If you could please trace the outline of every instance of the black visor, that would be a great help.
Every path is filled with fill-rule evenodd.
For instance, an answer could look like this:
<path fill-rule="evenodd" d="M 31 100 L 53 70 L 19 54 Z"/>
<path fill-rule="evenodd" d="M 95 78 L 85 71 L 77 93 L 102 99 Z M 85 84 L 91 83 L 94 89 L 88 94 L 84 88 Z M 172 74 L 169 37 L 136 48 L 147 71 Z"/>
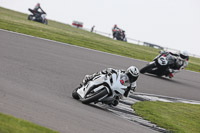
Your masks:
<path fill-rule="evenodd" d="M 189 57 L 181 54 L 180 53 L 180 57 L 183 59 L 187 59 Z"/>
<path fill-rule="evenodd" d="M 129 73 L 127 73 L 127 75 L 129 79 L 130 83 L 132 83 L 136 81 L 138 77 L 139 76 L 135 77 L 133 76 Z"/>

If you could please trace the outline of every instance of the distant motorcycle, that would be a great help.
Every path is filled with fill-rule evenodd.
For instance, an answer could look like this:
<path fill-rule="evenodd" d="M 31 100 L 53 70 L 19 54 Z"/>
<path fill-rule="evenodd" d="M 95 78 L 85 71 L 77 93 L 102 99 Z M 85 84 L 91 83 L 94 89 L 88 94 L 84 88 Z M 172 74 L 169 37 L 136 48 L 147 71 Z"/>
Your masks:
<path fill-rule="evenodd" d="M 28 20 L 36 21 L 47 25 L 48 24 L 48 20 L 46 18 L 46 13 L 44 12 L 40 13 L 40 14 L 35 12 L 35 11 L 29 8 L 28 10 L 33 14 L 29 15 L 28 16 Z"/>
<path fill-rule="evenodd" d="M 153 61 L 149 63 L 144 67 L 141 70 L 140 68 L 140 73 L 147 73 L 154 74 L 158 76 L 166 76 L 170 75 L 170 72 L 168 71 L 170 66 L 174 65 L 174 60 L 172 56 L 167 56 L 165 52 L 161 52 L 157 57 L 155 57 Z M 181 59 L 180 62 L 182 62 Z M 173 76 L 174 75 L 170 76 L 173 77 Z"/>
<path fill-rule="evenodd" d="M 119 100 L 125 92 L 125 90 L 127 87 L 122 84 L 120 78 L 120 71 L 117 75 L 117 73 L 109 74 L 102 74 L 96 77 L 90 81 L 85 85 L 82 85 L 82 86 L 75 89 L 72 93 L 73 98 L 80 100 L 82 103 L 86 104 L 93 103 L 91 102 L 96 103 L 101 102 L 101 103 L 115 106 L 118 105 L 119 101 Z"/>
<path fill-rule="evenodd" d="M 127 40 L 125 36 L 125 31 L 120 29 L 113 29 L 113 38 L 114 38 L 118 39 L 116 40 L 127 41 Z"/>

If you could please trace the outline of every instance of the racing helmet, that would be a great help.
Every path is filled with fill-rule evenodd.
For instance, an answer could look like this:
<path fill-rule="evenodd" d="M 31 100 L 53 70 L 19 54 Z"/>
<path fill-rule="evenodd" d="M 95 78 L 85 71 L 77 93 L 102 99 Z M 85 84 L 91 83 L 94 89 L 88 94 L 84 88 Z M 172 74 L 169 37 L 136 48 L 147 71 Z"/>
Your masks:
<path fill-rule="evenodd" d="M 37 6 L 40 7 L 40 3 L 37 3 Z"/>
<path fill-rule="evenodd" d="M 117 27 L 116 23 L 114 26 L 115 27 Z"/>
<path fill-rule="evenodd" d="M 139 76 L 139 72 L 138 68 L 134 66 L 130 66 L 126 71 L 126 75 L 128 76 L 130 83 L 135 82 Z"/>
<path fill-rule="evenodd" d="M 188 60 L 189 60 L 189 55 L 187 51 L 181 51 L 180 53 L 180 57 L 185 60 L 185 59 Z"/>

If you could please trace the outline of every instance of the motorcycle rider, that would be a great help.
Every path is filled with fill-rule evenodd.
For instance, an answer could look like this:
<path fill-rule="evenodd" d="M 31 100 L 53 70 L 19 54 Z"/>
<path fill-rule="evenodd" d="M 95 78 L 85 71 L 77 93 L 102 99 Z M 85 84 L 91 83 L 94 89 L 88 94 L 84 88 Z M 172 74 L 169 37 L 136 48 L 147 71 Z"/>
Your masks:
<path fill-rule="evenodd" d="M 112 30 L 113 32 L 115 29 L 119 29 L 117 25 L 115 24 Z"/>
<path fill-rule="evenodd" d="M 119 30 L 120 32 L 120 28 L 117 28 L 119 27 L 115 24 L 113 28 L 112 27 L 113 36 L 113 40 L 115 38 L 116 30 Z"/>
<path fill-rule="evenodd" d="M 119 70 L 111 68 L 108 68 L 101 71 L 93 74 L 91 75 L 86 75 L 82 82 L 83 84 L 84 85 L 85 85 L 94 78 L 99 75 L 104 74 L 109 74 L 107 75 L 115 73 L 118 74 L 119 72 L 120 71 L 121 73 L 120 77 L 120 81 L 123 85 L 127 86 L 127 88 L 124 94 L 125 97 L 127 97 L 130 91 L 135 91 L 136 87 L 136 80 L 137 80 L 139 76 L 139 72 L 138 68 L 134 66 L 130 66 L 125 72 L 125 70 Z"/>
<path fill-rule="evenodd" d="M 37 3 L 33 10 L 35 15 L 37 19 L 44 19 L 40 16 L 43 14 L 46 14 L 43 10 L 40 5 L 40 3 Z M 41 12 L 39 10 L 40 8 Z"/>
<path fill-rule="evenodd" d="M 189 59 L 189 56 L 187 52 L 185 51 L 183 51 L 178 54 L 175 53 L 162 51 L 161 54 L 165 54 L 169 61 L 170 59 L 173 63 L 168 66 L 170 67 L 166 70 L 166 74 L 165 75 L 170 77 L 168 78 L 172 78 L 174 75 L 174 74 L 179 72 L 185 68 L 186 67 L 187 67 Z"/>
<path fill-rule="evenodd" d="M 116 33 L 117 35 L 117 30 L 119 32 L 121 37 L 120 40 L 122 41 L 126 41 L 125 35 L 125 31 L 117 27 L 116 23 L 112 29 L 113 35 L 113 39 L 116 37 L 117 39 L 116 35 L 117 37 Z"/>

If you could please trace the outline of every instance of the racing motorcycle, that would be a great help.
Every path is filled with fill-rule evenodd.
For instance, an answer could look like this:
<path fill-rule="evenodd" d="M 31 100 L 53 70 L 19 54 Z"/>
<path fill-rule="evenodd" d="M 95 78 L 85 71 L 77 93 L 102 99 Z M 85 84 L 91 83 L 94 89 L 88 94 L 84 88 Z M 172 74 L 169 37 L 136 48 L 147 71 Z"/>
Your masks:
<path fill-rule="evenodd" d="M 116 40 L 127 41 L 126 37 L 125 36 L 125 31 L 123 30 L 118 29 L 114 29 L 113 32 L 113 38 L 114 38 L 118 39 Z"/>
<path fill-rule="evenodd" d="M 28 10 L 33 14 L 29 15 L 28 16 L 28 20 L 30 20 L 42 23 L 47 25 L 48 24 L 48 20 L 46 18 L 46 13 L 44 12 L 41 13 L 41 15 L 38 14 L 33 10 L 29 8 Z"/>
<path fill-rule="evenodd" d="M 144 74 L 145 73 L 156 74 L 154 75 L 161 76 L 169 76 L 170 78 L 173 77 L 172 73 L 168 70 L 170 70 L 169 67 L 174 65 L 174 57 L 172 56 L 168 56 L 168 53 L 164 52 L 161 51 L 159 55 L 156 57 L 155 57 L 153 61 L 149 63 L 144 67 L 141 70 L 140 68 L 140 73 Z"/>
<path fill-rule="evenodd" d="M 92 103 L 96 103 L 100 102 L 104 104 L 110 105 L 117 106 L 119 102 L 119 100 L 124 94 L 127 87 L 128 86 L 123 85 L 123 81 L 120 80 L 120 72 L 121 74 L 120 70 L 119 73 L 106 74 L 102 74 L 95 77 L 90 81 L 84 85 L 75 89 L 72 93 L 73 98 L 81 101 L 82 103 L 87 104 Z"/>

